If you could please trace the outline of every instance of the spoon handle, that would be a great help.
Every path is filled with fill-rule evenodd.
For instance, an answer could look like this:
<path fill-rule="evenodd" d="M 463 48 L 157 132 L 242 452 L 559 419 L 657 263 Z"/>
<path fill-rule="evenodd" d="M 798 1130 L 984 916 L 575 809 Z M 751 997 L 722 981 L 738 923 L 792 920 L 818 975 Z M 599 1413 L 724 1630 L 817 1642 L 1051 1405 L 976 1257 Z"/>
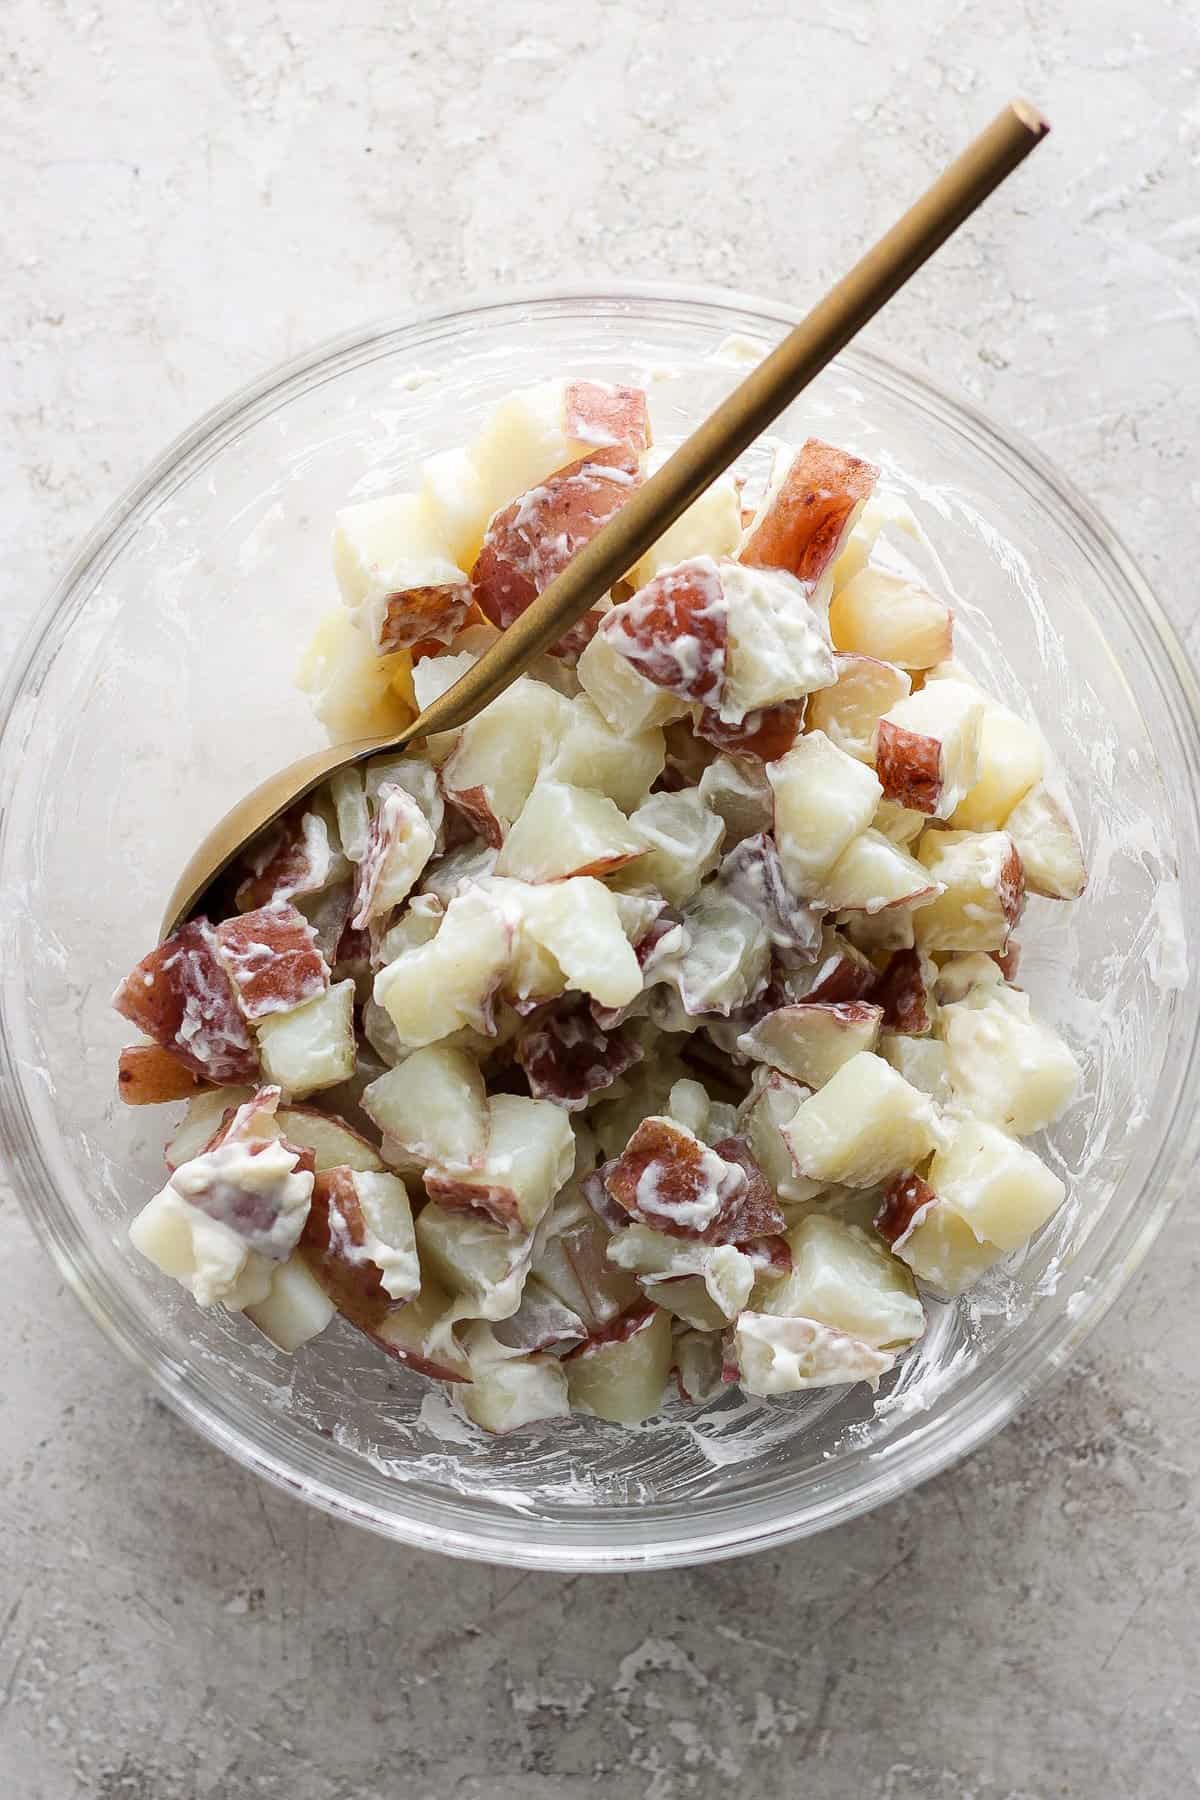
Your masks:
<path fill-rule="evenodd" d="M 1017 99 L 1004 108 L 905 213 L 633 495 L 464 676 L 420 716 L 399 741 L 462 725 L 492 700 L 610 589 L 698 496 L 759 436 L 1048 133 L 1048 121 L 1029 103 Z"/>

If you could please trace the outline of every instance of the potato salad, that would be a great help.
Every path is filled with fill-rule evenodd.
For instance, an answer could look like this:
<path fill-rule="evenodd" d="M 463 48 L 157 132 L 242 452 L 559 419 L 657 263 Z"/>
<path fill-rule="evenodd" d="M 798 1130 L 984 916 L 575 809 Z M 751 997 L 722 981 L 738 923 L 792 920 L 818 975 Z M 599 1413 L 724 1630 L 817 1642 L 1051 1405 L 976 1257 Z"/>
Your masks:
<path fill-rule="evenodd" d="M 129 1227 L 135 1249 L 205 1305 L 240 1311 L 283 1352 L 295 1353 L 340 1317 L 386 1355 L 443 1384 L 473 1424 L 497 1434 L 582 1411 L 628 1426 L 733 1385 L 762 1398 L 883 1378 L 923 1335 L 929 1299 L 953 1299 L 1046 1226 L 1065 1186 L 1031 1142 L 1070 1105 L 1080 1074 L 1075 1055 L 1020 984 L 1017 936 L 1027 895 L 1075 901 L 1087 880 L 1079 838 L 1034 722 L 992 698 L 955 658 L 953 611 L 903 552 L 916 521 L 861 455 L 815 438 L 779 448 L 758 492 L 735 469 L 712 485 L 593 611 L 468 725 L 346 769 L 276 824 L 232 873 L 221 901 L 151 951 L 118 988 L 114 1005 L 143 1037 L 121 1052 L 118 1091 L 129 1104 L 187 1102 L 166 1143 L 166 1182 Z M 643 390 L 580 377 L 512 394 L 471 445 L 430 456 L 413 491 L 349 505 L 336 516 L 332 560 L 340 601 L 319 626 L 300 677 L 335 741 L 396 732 L 456 681 L 606 522 L 661 459 Z"/>

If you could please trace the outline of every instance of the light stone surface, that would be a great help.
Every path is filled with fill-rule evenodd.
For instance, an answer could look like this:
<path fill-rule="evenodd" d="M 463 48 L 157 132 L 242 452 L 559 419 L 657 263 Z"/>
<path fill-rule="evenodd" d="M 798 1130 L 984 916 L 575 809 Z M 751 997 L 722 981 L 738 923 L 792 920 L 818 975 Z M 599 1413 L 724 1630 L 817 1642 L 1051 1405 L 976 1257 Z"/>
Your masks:
<path fill-rule="evenodd" d="M 1036 161 L 893 307 L 875 334 L 1034 439 L 1105 510 L 1196 644 L 1200 289 L 1200 26 L 1194 0 L 910 0 L 722 0 L 316 2 L 312 0 L 8 0 L 0 24 L 7 357 L 1 658 L 76 539 L 171 435 L 265 366 L 372 315 L 499 284 L 604 276 L 707 280 L 802 300 L 815 294 L 1012 90 L 1043 102 L 1058 130 Z M 6 1800 L 680 1800 L 730 1795 L 831 1800 L 1164 1800 L 1200 1790 L 1200 1454 L 1196 1432 L 1200 1225 L 1182 1215 L 1073 1374 L 967 1465 L 865 1522 L 781 1553 L 682 1574 L 568 1579 L 486 1569 L 403 1552 L 315 1514 L 243 1474 L 174 1420 L 95 1333 L 0 1190 L 0 1292 L 7 1354 L 0 1389 L 0 1792 Z"/>

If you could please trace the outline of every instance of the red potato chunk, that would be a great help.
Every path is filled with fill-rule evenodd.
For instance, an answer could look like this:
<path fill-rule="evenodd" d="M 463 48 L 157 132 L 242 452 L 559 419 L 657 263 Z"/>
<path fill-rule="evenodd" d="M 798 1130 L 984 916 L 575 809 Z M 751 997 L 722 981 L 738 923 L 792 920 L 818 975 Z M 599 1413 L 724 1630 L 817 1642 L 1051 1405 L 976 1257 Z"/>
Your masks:
<path fill-rule="evenodd" d="M 215 929 L 219 955 L 247 1019 L 252 1020 L 297 1008 L 326 990 L 330 980 L 330 970 L 319 948 L 314 927 L 288 902 L 281 900 L 224 921 Z"/>
<path fill-rule="evenodd" d="M 926 1207 L 934 1203 L 937 1197 L 932 1187 L 916 1173 L 907 1173 L 896 1177 L 884 1191 L 880 1207 L 874 1218 L 875 1229 L 888 1245 L 893 1245 L 909 1231 L 918 1214 Z"/>
<path fill-rule="evenodd" d="M 449 644 L 464 626 L 473 604 L 471 584 L 466 574 L 456 578 L 390 592 L 380 598 L 375 607 L 376 648 L 381 656 L 404 649 L 422 649 L 423 654 L 430 654 Z"/>
<path fill-rule="evenodd" d="M 733 755 L 752 757 L 764 763 L 776 761 L 792 748 L 804 725 L 807 696 L 750 711 L 739 723 L 732 724 L 722 720 L 716 708 L 704 707 L 697 718 L 694 727 L 697 734 L 716 747 Z"/>
<path fill-rule="evenodd" d="M 259 1056 L 218 953 L 217 934 L 207 919 L 192 920 L 146 956 L 120 985 L 113 999 L 114 1009 L 201 1079 L 221 1084 L 252 1080 L 259 1070 Z"/>
<path fill-rule="evenodd" d="M 769 1185 L 742 1139 L 731 1138 L 712 1148 L 670 1119 L 655 1116 L 642 1121 L 621 1156 L 605 1169 L 605 1190 L 630 1217 L 668 1235 L 701 1239 L 712 1244 L 771 1235 L 783 1229 L 784 1219 Z"/>
<path fill-rule="evenodd" d="M 357 1171 L 340 1165 L 316 1175 L 310 1205 L 301 1240 L 303 1253 L 312 1271 L 343 1315 L 367 1329 L 419 1291 L 420 1279 L 411 1215 L 404 1185 L 394 1174 Z"/>
<path fill-rule="evenodd" d="M 878 971 L 865 955 L 831 928 L 825 927 L 816 962 L 804 970 L 789 972 L 788 985 L 794 999 L 835 1004 L 855 1002 L 868 997 L 878 978 Z"/>
<path fill-rule="evenodd" d="M 711 708 L 719 707 L 724 692 L 727 651 L 727 609 L 719 567 L 712 557 L 698 556 L 660 573 L 628 600 L 613 608 L 605 617 L 600 628 L 610 647 L 620 653 L 645 679 L 687 701 Z"/>
<path fill-rule="evenodd" d="M 398 785 L 388 785 L 380 791 L 376 813 L 369 831 L 366 851 L 356 870 L 352 927 L 359 932 L 406 899 L 435 850 L 435 834 L 422 808 L 409 792 Z"/>
<path fill-rule="evenodd" d="M 586 380 L 573 380 L 565 384 L 563 429 L 566 438 L 600 448 L 622 446 L 638 453 L 649 448 L 651 433 L 646 394 L 643 389 L 621 384 L 609 384 Z"/>
<path fill-rule="evenodd" d="M 331 843 L 326 822 L 316 811 L 302 811 L 276 823 L 253 847 L 245 860 L 248 872 L 236 891 L 236 903 L 240 911 L 251 911 L 276 900 L 321 892 L 345 872 L 345 862 Z"/>
<path fill-rule="evenodd" d="M 516 1049 L 516 1060 L 525 1073 L 533 1098 L 550 1100 L 572 1112 L 585 1107 L 591 1095 L 609 1086 L 644 1056 L 641 1044 L 620 1030 L 606 1031 L 599 1026 L 585 1000 L 546 1010 L 521 1037 Z"/>
<path fill-rule="evenodd" d="M 931 990 L 938 972 L 930 960 L 914 949 L 900 949 L 892 955 L 871 993 L 872 1002 L 883 1009 L 883 1026 L 886 1030 L 912 1036 L 927 1034 L 932 1027 L 935 1004 Z"/>
<path fill-rule="evenodd" d="M 195 1096 L 198 1092 L 207 1091 L 209 1084 L 199 1078 L 173 1054 L 156 1044 L 126 1046 L 119 1054 L 117 1087 L 118 1097 L 127 1105 L 159 1104 Z"/>
<path fill-rule="evenodd" d="M 764 832 L 742 840 L 724 857 L 717 874 L 717 882 L 752 911 L 761 922 L 773 947 L 809 960 L 816 958 L 822 942 L 822 908 L 795 896 L 787 885 L 773 835 Z"/>
<path fill-rule="evenodd" d="M 802 445 L 780 483 L 772 491 L 739 552 L 739 560 L 752 566 L 783 568 L 805 581 L 816 583 L 837 558 L 880 473 L 874 465 L 812 437 Z"/>
<path fill-rule="evenodd" d="M 603 448 L 562 469 L 500 511 L 491 521 L 471 575 L 473 598 L 492 622 L 504 629 L 565 569 L 574 556 L 616 513 L 641 480 L 637 458 L 627 447 Z M 553 647 L 554 653 L 581 651 L 577 627 L 569 645 L 563 640 Z"/>

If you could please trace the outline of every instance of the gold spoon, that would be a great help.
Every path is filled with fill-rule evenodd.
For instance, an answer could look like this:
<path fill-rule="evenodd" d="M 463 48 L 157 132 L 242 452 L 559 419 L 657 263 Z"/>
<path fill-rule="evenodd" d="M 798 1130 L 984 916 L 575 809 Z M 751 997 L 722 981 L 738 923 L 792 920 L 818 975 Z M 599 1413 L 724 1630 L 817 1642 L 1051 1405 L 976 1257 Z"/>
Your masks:
<path fill-rule="evenodd" d="M 311 753 L 264 781 L 220 819 L 189 860 L 171 896 L 163 922 L 164 937 L 198 909 L 213 881 L 278 817 L 335 772 L 384 751 L 398 751 L 425 735 L 461 727 L 498 695 L 626 573 L 688 506 L 747 448 L 1046 135 L 1049 122 L 1027 101 L 1013 100 L 849 272 L 633 495 L 466 674 L 400 733 L 338 745 Z"/>

